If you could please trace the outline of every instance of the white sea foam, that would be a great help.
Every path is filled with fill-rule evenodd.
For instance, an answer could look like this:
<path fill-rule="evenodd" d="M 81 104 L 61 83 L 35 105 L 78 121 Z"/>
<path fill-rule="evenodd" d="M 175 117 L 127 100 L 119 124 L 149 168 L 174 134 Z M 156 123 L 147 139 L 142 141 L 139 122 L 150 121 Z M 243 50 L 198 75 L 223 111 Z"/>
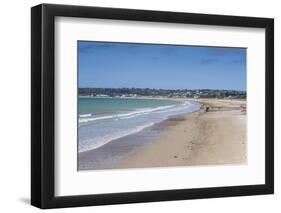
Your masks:
<path fill-rule="evenodd" d="M 120 132 L 105 136 L 104 136 L 100 138 L 95 138 L 95 140 L 87 140 L 83 141 L 83 144 L 85 145 L 79 147 L 79 153 L 82 152 L 84 152 L 92 149 L 96 149 L 114 140 L 116 140 L 123 137 L 139 132 L 146 128 L 151 126 L 155 124 L 152 122 L 145 125 L 139 126 L 135 128 L 129 129 L 128 129 L 125 131 L 120 131 Z"/>
<path fill-rule="evenodd" d="M 78 116 L 81 118 L 91 117 L 93 115 L 89 113 L 90 114 L 82 114 Z"/>
<path fill-rule="evenodd" d="M 80 135 L 79 148 L 79 152 L 83 152 L 89 150 L 98 148 L 112 141 L 141 131 L 145 128 L 153 125 L 166 119 L 171 116 L 178 115 L 178 114 L 191 112 L 200 108 L 200 104 L 187 101 L 175 105 L 171 105 L 152 108 L 144 108 L 129 112 L 125 113 L 119 113 L 112 115 L 108 115 L 96 117 L 91 116 L 87 117 L 88 116 L 83 117 L 79 116 L 79 128 L 83 128 L 84 132 Z"/>
<path fill-rule="evenodd" d="M 177 105 L 167 105 L 169 106 L 164 106 L 153 108 L 144 108 L 140 110 L 138 110 L 131 112 L 127 113 L 123 113 L 111 115 L 97 117 L 93 117 L 85 116 L 83 118 L 80 114 L 79 123 L 86 123 L 91 121 L 95 121 L 111 119 L 117 120 L 120 119 L 125 119 L 132 118 L 136 116 L 147 114 L 153 112 L 159 111 L 163 111 L 163 110 L 171 108 Z"/>

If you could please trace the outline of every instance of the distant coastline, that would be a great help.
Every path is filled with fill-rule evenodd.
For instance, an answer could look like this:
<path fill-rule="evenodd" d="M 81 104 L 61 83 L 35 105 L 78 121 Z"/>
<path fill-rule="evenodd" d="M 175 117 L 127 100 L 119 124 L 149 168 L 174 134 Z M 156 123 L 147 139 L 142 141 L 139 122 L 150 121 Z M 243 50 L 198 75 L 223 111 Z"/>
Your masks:
<path fill-rule="evenodd" d="M 233 90 L 211 89 L 162 89 L 140 88 L 79 88 L 78 93 L 79 97 L 107 97 L 130 98 L 173 98 L 177 99 L 182 98 L 191 98 L 195 99 L 202 98 L 208 98 L 231 99 L 246 99 L 247 95 L 246 91 Z"/>

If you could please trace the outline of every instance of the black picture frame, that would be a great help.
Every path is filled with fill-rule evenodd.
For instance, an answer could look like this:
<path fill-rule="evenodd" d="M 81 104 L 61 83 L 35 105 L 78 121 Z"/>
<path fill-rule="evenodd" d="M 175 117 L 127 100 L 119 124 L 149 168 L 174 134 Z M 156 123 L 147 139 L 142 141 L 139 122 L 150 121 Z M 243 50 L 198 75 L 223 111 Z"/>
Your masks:
<path fill-rule="evenodd" d="M 213 198 L 235 196 L 270 194 L 274 193 L 274 20 L 270 18 L 263 18 L 217 15 L 172 12 L 108 8 L 96 7 L 74 6 L 46 4 L 42 4 L 31 8 L 31 204 L 42 209 L 51 208 L 70 207 L 114 204 L 148 202 L 205 198 Z M 54 195 L 55 183 L 54 156 L 55 108 L 54 61 L 55 57 L 54 50 L 54 21 L 57 16 L 125 20 L 170 23 L 194 24 L 207 25 L 230 26 L 258 28 L 264 28 L 266 33 L 265 64 L 266 101 L 265 148 L 265 184 L 257 185 L 235 186 L 231 186 L 208 188 L 185 189 L 123 193 L 63 196 L 57 197 Z"/>

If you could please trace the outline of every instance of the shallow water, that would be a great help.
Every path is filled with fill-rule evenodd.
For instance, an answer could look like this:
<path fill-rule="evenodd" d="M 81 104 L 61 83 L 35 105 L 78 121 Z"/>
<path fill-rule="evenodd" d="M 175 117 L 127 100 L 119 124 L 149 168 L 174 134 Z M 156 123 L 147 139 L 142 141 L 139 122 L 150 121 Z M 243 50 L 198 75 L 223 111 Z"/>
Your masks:
<path fill-rule="evenodd" d="M 116 140 L 142 131 L 143 130 L 172 116 L 192 112 L 199 109 L 200 105 L 198 103 L 187 101 L 180 101 L 161 99 L 150 99 L 128 98 L 79 98 L 79 141 L 79 153 L 91 150 L 96 149 Z"/>

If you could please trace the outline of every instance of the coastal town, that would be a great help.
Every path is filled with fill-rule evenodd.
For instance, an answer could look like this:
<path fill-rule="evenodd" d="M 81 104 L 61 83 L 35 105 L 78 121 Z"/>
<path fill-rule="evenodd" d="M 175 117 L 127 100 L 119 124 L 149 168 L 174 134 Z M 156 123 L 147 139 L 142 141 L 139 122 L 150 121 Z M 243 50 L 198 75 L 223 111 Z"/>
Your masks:
<path fill-rule="evenodd" d="M 168 89 L 161 89 L 139 88 L 79 88 L 79 96 L 105 97 L 116 97 L 120 98 L 133 97 L 151 97 L 158 98 L 156 97 L 179 98 L 192 98 L 196 99 L 201 98 L 208 98 L 231 99 L 246 99 L 246 91 L 229 90 L 209 89 L 172 89 L 174 90 Z"/>

